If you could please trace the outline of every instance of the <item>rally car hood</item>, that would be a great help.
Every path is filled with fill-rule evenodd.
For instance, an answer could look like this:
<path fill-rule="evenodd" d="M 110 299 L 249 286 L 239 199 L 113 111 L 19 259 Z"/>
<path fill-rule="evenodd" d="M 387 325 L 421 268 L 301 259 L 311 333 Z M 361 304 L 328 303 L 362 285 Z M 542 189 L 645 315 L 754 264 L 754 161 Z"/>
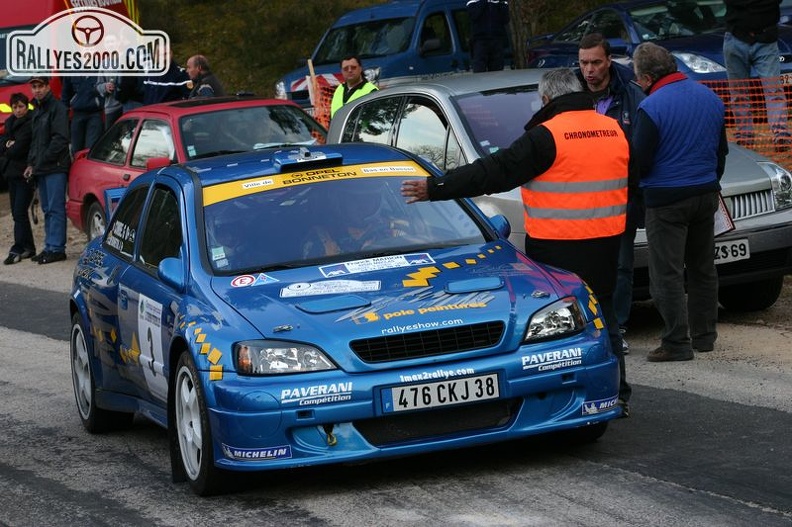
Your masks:
<path fill-rule="evenodd" d="M 515 323 L 525 325 L 532 314 L 570 292 L 565 282 L 572 284 L 578 280 L 573 275 L 539 266 L 506 243 L 499 241 L 487 245 L 355 261 L 238 277 L 218 277 L 213 280 L 213 288 L 219 296 L 259 330 L 263 337 L 309 342 L 320 346 L 343 364 L 352 340 L 406 334 L 449 327 L 495 322 L 503 323 L 506 335 L 512 335 Z M 513 349 L 514 342 L 499 344 Z M 530 294 L 515 294 L 517 290 Z"/>

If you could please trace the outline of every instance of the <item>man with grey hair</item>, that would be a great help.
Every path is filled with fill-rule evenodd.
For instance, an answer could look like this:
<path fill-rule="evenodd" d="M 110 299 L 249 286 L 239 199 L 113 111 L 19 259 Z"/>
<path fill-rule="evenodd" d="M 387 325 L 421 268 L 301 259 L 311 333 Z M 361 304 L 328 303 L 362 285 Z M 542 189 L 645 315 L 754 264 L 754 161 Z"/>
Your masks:
<path fill-rule="evenodd" d="M 403 181 L 402 192 L 409 202 L 461 198 L 506 191 L 521 186 L 526 234 L 525 253 L 540 262 L 572 271 L 582 278 L 596 294 L 608 332 L 613 352 L 619 359 L 620 369 L 619 402 L 626 417 L 631 390 L 626 378 L 620 331 L 616 320 L 612 297 L 615 286 L 620 239 L 625 227 L 627 196 L 629 146 L 617 120 L 597 113 L 590 95 L 584 91 L 574 71 L 569 68 L 547 71 L 540 80 L 539 91 L 543 105 L 525 127 L 526 131 L 507 148 L 450 171 L 445 176 Z"/>
<path fill-rule="evenodd" d="M 728 149 L 724 120 L 724 105 L 718 96 L 708 88 L 678 72 L 675 59 L 665 48 L 652 43 L 643 43 L 634 50 L 633 61 L 637 82 L 649 95 L 640 104 L 633 131 L 632 146 L 646 208 L 646 227 L 649 256 L 650 292 L 664 323 L 660 346 L 648 354 L 647 360 L 654 362 L 692 360 L 695 350 L 704 352 L 713 350 L 717 334 L 718 281 L 714 261 L 714 215 L 718 205 L 720 185 Z"/>

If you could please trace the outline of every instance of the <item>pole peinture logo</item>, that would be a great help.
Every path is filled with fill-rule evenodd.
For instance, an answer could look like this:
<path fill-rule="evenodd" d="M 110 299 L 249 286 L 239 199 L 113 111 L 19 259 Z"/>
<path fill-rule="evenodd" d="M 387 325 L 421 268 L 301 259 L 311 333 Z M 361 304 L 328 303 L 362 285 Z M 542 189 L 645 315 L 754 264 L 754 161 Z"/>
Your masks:
<path fill-rule="evenodd" d="M 157 75 L 165 73 L 170 65 L 169 36 L 161 31 L 144 31 L 136 23 L 114 11 L 102 8 L 75 8 L 60 12 L 50 17 L 31 30 L 21 30 L 10 32 L 6 42 L 7 71 L 12 75 L 27 76 L 38 74 L 69 76 L 104 74 L 117 74 L 133 76 Z"/>

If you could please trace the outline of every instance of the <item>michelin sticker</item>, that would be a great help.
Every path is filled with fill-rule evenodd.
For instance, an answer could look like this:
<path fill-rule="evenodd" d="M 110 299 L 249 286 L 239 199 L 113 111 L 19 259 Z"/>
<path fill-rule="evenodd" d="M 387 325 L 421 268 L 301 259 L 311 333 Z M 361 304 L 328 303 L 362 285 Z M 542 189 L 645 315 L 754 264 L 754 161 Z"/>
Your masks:
<path fill-rule="evenodd" d="M 618 397 L 612 397 L 612 398 L 590 401 L 585 401 L 582 406 L 582 415 L 592 415 L 608 411 L 617 405 Z"/>
<path fill-rule="evenodd" d="M 583 349 L 580 347 L 533 354 L 521 357 L 523 370 L 531 370 L 539 372 L 551 371 L 562 368 L 577 366 L 582 364 Z"/>
<path fill-rule="evenodd" d="M 243 461 L 263 461 L 277 459 L 286 459 L 292 457 L 291 445 L 286 445 L 274 447 L 253 449 L 237 448 L 224 444 L 222 444 L 223 455 L 228 458 Z"/>
<path fill-rule="evenodd" d="M 309 283 L 303 282 L 291 284 L 281 289 L 280 298 L 289 298 L 320 295 L 365 292 L 372 292 L 380 290 L 381 286 L 381 281 L 332 280 Z"/>

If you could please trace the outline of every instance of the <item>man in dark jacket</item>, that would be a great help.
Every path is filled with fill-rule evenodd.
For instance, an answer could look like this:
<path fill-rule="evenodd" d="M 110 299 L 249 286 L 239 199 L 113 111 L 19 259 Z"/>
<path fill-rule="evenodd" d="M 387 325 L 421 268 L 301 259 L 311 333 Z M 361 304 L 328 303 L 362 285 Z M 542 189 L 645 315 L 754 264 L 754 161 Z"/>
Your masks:
<path fill-rule="evenodd" d="M 10 104 L 13 114 L 5 121 L 5 135 L 0 138 L 0 176 L 4 177 L 8 183 L 10 203 L 14 227 L 14 242 L 7 257 L 3 263 L 7 265 L 17 263 L 26 258 L 31 258 L 36 254 L 35 243 L 28 213 L 34 194 L 34 186 L 23 177 L 24 172 L 27 165 L 27 159 L 31 141 L 31 114 L 28 107 L 29 101 L 28 97 L 21 93 L 13 93 L 10 99 Z"/>
<path fill-rule="evenodd" d="M 104 107 L 104 100 L 97 90 L 96 85 L 99 79 L 94 76 L 68 76 L 63 78 L 61 95 L 63 103 L 71 110 L 71 150 L 73 155 L 85 148 L 91 148 L 98 139 L 103 130 L 102 116 Z"/>
<path fill-rule="evenodd" d="M 472 72 L 498 71 L 504 69 L 504 51 L 508 46 L 508 40 L 509 8 L 507 0 L 470 0 L 466 3 L 470 21 L 471 40 Z"/>
<path fill-rule="evenodd" d="M 620 334 L 613 307 L 612 296 L 616 280 L 619 245 L 626 221 L 629 145 L 617 122 L 594 111 L 591 97 L 583 89 L 574 72 L 569 69 L 556 69 L 544 73 L 538 87 L 544 105 L 525 127 L 526 132 L 507 148 L 450 171 L 443 177 L 403 181 L 402 192 L 409 202 L 460 198 L 502 192 L 521 186 L 525 215 L 526 230 L 525 253 L 537 261 L 574 272 L 584 280 L 597 296 L 612 348 L 620 364 L 619 402 L 626 417 L 631 390 L 627 382 Z"/>
<path fill-rule="evenodd" d="M 191 91 L 188 98 L 205 97 L 215 97 L 224 96 L 225 92 L 220 82 L 211 71 L 208 61 L 203 55 L 194 55 L 188 59 L 186 66 L 186 71 L 189 76 L 192 83 Z"/>
<path fill-rule="evenodd" d="M 187 99 L 191 91 L 187 87 L 190 79 L 185 69 L 181 67 L 173 60 L 171 51 L 171 59 L 169 63 L 169 68 L 164 74 L 148 76 L 143 80 L 143 104 L 145 105 L 163 102 Z"/>
<path fill-rule="evenodd" d="M 702 352 L 712 351 L 717 337 L 718 277 L 714 261 L 714 216 L 718 207 L 720 180 L 724 170 L 728 147 L 724 122 L 724 104 L 712 90 L 678 72 L 676 60 L 667 49 L 647 41 L 637 47 L 633 55 L 636 80 L 649 95 L 640 105 L 636 118 L 632 145 L 640 176 L 640 183 L 646 207 L 646 228 L 649 256 L 650 291 L 655 305 L 664 322 L 660 346 L 646 356 L 652 362 L 693 360 L 694 350 Z"/>
<path fill-rule="evenodd" d="M 32 120 L 32 140 L 28 160 L 28 165 L 23 174 L 26 179 L 35 178 L 38 187 L 40 200 L 45 220 L 45 246 L 43 251 L 31 259 L 42 265 L 66 259 L 66 214 L 65 210 L 67 175 L 71 162 L 69 147 L 69 126 L 67 108 L 52 94 L 48 77 L 35 75 L 29 81 L 35 100 L 35 109 Z"/>
<path fill-rule="evenodd" d="M 632 123 L 638 111 L 638 106 L 645 96 L 639 86 L 629 80 L 632 76 L 632 72 L 614 63 L 611 58 L 610 44 L 600 33 L 589 33 L 579 43 L 579 68 L 578 76 L 583 85 L 594 97 L 596 112 L 617 119 L 629 143 L 632 139 Z M 625 334 L 631 310 L 633 288 L 634 244 L 637 229 L 644 226 L 644 209 L 638 186 L 638 175 L 631 158 L 629 192 L 626 229 L 621 242 L 616 288 L 613 296 L 616 315 L 621 332 Z M 627 341 L 622 339 L 624 354 L 630 350 Z"/>
<path fill-rule="evenodd" d="M 780 81 L 780 68 L 778 40 L 778 25 L 780 18 L 780 0 L 725 0 L 726 10 L 725 19 L 727 31 L 724 35 L 723 52 L 732 98 L 731 109 L 735 116 L 737 130 L 736 135 L 737 143 L 748 148 L 753 147 L 755 139 L 751 109 L 750 81 L 753 70 L 762 80 L 768 119 L 772 132 L 776 152 L 783 152 L 792 147 L 792 139 L 787 124 L 787 112 L 784 88 Z"/>

